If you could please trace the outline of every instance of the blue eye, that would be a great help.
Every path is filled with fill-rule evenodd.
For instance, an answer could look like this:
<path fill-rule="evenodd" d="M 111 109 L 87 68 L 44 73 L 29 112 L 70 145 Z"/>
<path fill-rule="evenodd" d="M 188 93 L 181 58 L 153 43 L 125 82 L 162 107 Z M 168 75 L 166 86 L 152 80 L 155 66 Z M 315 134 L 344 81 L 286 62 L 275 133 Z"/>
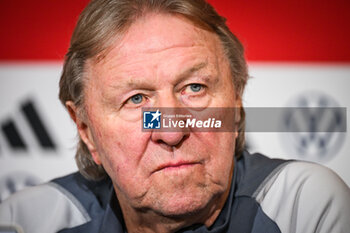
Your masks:
<path fill-rule="evenodd" d="M 193 92 L 198 92 L 202 89 L 202 85 L 200 84 L 191 84 L 190 87 Z"/>
<path fill-rule="evenodd" d="M 142 102 L 143 98 L 144 97 L 140 94 L 137 94 L 135 95 L 130 98 L 131 100 L 134 104 L 140 104 Z"/>

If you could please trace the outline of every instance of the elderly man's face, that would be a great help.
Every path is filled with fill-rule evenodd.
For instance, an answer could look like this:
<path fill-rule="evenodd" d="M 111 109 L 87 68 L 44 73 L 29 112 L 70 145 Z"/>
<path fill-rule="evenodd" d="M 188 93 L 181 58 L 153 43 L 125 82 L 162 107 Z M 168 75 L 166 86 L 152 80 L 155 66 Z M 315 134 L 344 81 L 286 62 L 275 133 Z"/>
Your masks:
<path fill-rule="evenodd" d="M 100 62 L 89 64 L 87 86 L 85 90 L 85 101 L 88 119 L 86 128 L 80 126 L 80 132 L 88 146 L 96 163 L 101 163 L 111 178 L 122 207 L 127 208 L 150 210 L 163 215 L 182 215 L 203 210 L 223 197 L 229 188 L 232 174 L 236 133 L 230 132 L 221 133 L 207 132 L 141 132 L 141 107 L 234 107 L 238 103 L 231 77 L 228 62 L 225 57 L 218 37 L 214 34 L 197 27 L 184 18 L 167 15 L 149 15 L 134 23 L 122 39 L 117 40 L 105 57 Z"/>

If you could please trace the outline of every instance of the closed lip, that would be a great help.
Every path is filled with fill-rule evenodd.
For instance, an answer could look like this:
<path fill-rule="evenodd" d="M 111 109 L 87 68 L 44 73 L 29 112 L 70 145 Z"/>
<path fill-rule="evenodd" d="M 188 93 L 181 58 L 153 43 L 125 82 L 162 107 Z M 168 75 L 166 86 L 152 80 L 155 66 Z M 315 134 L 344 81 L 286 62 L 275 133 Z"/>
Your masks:
<path fill-rule="evenodd" d="M 182 166 L 186 166 L 200 164 L 200 162 L 184 161 L 179 161 L 177 162 L 171 162 L 162 164 L 159 166 L 157 168 L 153 173 L 169 168 L 178 168 Z"/>

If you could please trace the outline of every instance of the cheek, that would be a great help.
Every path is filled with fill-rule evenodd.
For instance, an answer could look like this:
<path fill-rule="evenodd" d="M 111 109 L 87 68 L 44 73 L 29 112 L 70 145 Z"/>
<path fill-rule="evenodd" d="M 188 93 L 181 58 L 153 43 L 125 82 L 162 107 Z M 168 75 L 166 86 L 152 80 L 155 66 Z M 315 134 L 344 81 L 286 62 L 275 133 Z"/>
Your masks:
<path fill-rule="evenodd" d="M 94 131 L 96 148 L 104 167 L 112 178 L 121 174 L 125 177 L 132 173 L 131 171 L 137 172 L 139 162 L 142 158 L 142 155 L 147 145 L 149 135 L 141 131 L 140 124 L 135 123 L 123 122 L 120 119 L 116 120 L 109 120 L 105 119 L 102 124 L 97 125 Z"/>
<path fill-rule="evenodd" d="M 233 166 L 234 156 L 235 142 L 235 138 L 233 133 L 229 132 L 211 133 L 210 132 L 203 136 L 205 137 L 204 141 L 206 146 L 208 153 L 209 151 L 206 169 L 208 174 L 211 176 L 214 181 L 226 186 L 228 179 L 231 174 Z"/>
<path fill-rule="evenodd" d="M 102 164 L 108 174 L 111 178 L 118 193 L 122 193 L 131 200 L 137 200 L 141 198 L 147 190 L 148 185 L 147 175 L 142 166 L 142 161 L 144 152 L 147 147 L 147 143 L 149 139 L 149 134 L 141 132 L 140 126 L 134 127 L 126 123 L 123 124 L 106 127 L 101 128 L 100 133 L 98 154 L 100 154 Z"/>

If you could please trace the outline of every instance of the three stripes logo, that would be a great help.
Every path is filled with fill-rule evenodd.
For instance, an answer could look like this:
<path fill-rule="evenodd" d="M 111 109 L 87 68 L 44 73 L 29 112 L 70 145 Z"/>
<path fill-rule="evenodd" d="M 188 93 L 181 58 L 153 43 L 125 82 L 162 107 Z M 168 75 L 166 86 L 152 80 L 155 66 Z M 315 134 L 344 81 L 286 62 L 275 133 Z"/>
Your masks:
<path fill-rule="evenodd" d="M 50 150 L 56 150 L 57 146 L 47 128 L 44 124 L 42 118 L 41 118 L 33 101 L 29 100 L 20 105 L 20 114 L 22 115 L 39 145 L 41 149 Z M 29 149 L 29 145 L 27 141 L 23 135 L 23 133 L 16 123 L 14 119 L 7 119 L 1 123 L 1 130 L 5 140 L 10 148 L 14 150 L 19 150 L 26 151 Z M 1 150 L 1 144 L 0 147 Z"/>

